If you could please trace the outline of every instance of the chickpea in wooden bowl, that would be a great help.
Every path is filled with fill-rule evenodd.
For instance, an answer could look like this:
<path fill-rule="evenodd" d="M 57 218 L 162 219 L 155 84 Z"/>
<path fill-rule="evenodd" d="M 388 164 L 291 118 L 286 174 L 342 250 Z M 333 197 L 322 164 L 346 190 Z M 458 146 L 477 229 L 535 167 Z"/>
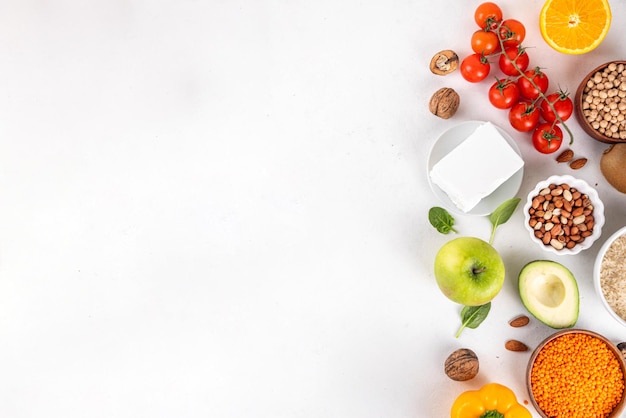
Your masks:
<path fill-rule="evenodd" d="M 626 143 L 626 61 L 611 61 L 594 68 L 583 80 L 576 91 L 574 102 L 576 116 L 583 130 L 591 137 L 601 142 L 608 143 Z"/>

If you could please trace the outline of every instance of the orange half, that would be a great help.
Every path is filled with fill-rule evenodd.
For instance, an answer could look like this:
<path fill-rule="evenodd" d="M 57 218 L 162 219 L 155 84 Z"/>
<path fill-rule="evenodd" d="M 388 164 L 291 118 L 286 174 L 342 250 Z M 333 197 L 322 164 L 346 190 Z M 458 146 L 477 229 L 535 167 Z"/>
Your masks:
<path fill-rule="evenodd" d="M 608 0 L 547 0 L 542 8 L 540 15 L 540 30 L 544 39 L 551 47 L 559 52 L 567 54 L 583 54 L 595 49 L 605 38 L 609 30 L 612 16 Z"/>

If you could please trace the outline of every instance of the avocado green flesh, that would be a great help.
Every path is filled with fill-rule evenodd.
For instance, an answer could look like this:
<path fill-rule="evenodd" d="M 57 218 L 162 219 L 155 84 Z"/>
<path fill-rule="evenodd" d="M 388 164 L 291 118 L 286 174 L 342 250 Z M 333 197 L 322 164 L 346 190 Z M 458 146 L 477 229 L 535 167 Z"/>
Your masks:
<path fill-rule="evenodd" d="M 532 315 L 545 324 L 553 328 L 567 328 L 576 324 L 579 312 L 579 293 L 576 280 L 570 270 L 561 264 L 553 261 L 545 260 L 538 260 L 529 263 L 521 269 L 518 283 L 521 300 L 525 307 Z"/>

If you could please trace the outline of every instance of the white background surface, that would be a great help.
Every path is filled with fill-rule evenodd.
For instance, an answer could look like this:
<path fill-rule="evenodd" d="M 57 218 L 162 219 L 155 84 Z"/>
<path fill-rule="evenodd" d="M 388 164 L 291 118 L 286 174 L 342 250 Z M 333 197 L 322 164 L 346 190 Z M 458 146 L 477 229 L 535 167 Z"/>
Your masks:
<path fill-rule="evenodd" d="M 550 174 L 573 174 L 569 168 L 535 152 L 527 137 L 507 127 L 506 113 L 490 107 L 485 96 L 490 80 L 475 86 L 463 81 L 458 71 L 444 78 L 431 74 L 427 66 L 434 53 L 445 48 L 467 56 L 477 1 L 376 1 L 219 1 L 163 0 L 59 1 L 24 0 L 0 2 L 0 332 L 0 415 L 6 417 L 361 417 L 445 417 L 455 396 L 492 380 L 508 385 L 525 401 L 524 371 L 530 353 L 509 353 L 502 346 L 513 337 L 533 346 L 554 331 L 535 321 L 521 331 L 508 327 L 508 320 L 524 311 L 516 292 L 516 277 L 522 265 L 536 258 L 559 259 L 576 274 L 582 295 L 579 327 L 601 332 L 617 343 L 626 339 L 626 332 L 602 308 L 591 282 L 593 259 L 604 239 L 626 223 L 626 196 L 608 187 L 597 168 L 604 145 L 585 137 L 574 119 L 568 124 L 576 136 L 573 150 L 590 162 L 575 174 L 596 187 L 607 208 L 607 223 L 600 241 L 579 256 L 557 258 L 529 242 L 520 210 L 498 230 L 494 244 L 507 265 L 507 280 L 485 323 L 455 339 L 459 308 L 442 296 L 433 280 L 432 263 L 437 249 L 451 237 L 438 234 L 427 222 L 427 209 L 439 203 L 429 189 L 425 169 L 429 148 L 443 131 L 467 119 L 489 120 L 505 128 L 517 140 L 527 165 L 519 197 Z M 613 25 L 603 45 L 585 56 L 564 56 L 550 49 L 539 35 L 537 19 L 543 1 L 501 0 L 504 15 L 524 22 L 532 65 L 540 65 L 550 77 L 552 86 L 574 91 L 583 75 L 606 60 L 626 58 L 623 31 L 626 3 L 612 0 Z M 465 384 L 448 380 L 442 369 L 447 354 L 462 346 L 474 349 L 482 360 L 479 377 Z M 455 88 L 461 96 L 460 112 L 447 121 L 428 113 L 428 97 L 443 86 Z M 460 234 L 489 238 L 488 219 L 457 216 Z"/>

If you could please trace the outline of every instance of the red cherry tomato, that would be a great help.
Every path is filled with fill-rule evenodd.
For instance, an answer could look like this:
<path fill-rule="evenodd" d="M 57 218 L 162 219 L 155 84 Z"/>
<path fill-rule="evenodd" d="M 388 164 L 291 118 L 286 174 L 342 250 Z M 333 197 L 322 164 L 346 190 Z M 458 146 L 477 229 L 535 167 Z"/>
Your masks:
<path fill-rule="evenodd" d="M 519 90 L 516 83 L 508 79 L 498 79 L 489 89 L 488 95 L 490 103 L 495 107 L 499 109 L 507 109 L 512 107 L 519 99 Z"/>
<path fill-rule="evenodd" d="M 473 33 L 471 40 L 471 45 L 473 52 L 485 55 L 489 55 L 499 49 L 500 45 L 497 35 L 493 32 L 480 29 Z"/>
<path fill-rule="evenodd" d="M 484 2 L 478 6 L 475 10 L 474 18 L 479 27 L 484 28 L 488 27 L 492 27 L 494 23 L 502 21 L 502 11 L 498 5 L 492 2 Z"/>
<path fill-rule="evenodd" d="M 539 124 L 535 130 L 533 131 L 532 138 L 533 145 L 538 152 L 548 154 L 552 153 L 558 150 L 562 144 L 563 136 L 562 131 L 558 125 L 546 122 Z"/>
<path fill-rule="evenodd" d="M 461 74 L 466 81 L 473 82 L 478 82 L 484 80 L 490 72 L 490 65 L 486 58 L 483 55 L 475 53 L 468 56 L 461 62 L 460 69 Z"/>
<path fill-rule="evenodd" d="M 521 96 L 528 99 L 533 100 L 540 96 L 540 91 L 544 94 L 547 90 L 549 85 L 549 80 L 546 74 L 543 73 L 538 67 L 524 72 L 525 77 L 521 77 L 518 81 L 518 84 Z M 539 89 L 539 90 L 528 80 L 530 79 Z"/>
<path fill-rule="evenodd" d="M 502 23 L 500 27 L 500 37 L 503 41 L 504 48 L 511 46 L 517 46 L 521 44 L 525 38 L 526 32 L 525 27 L 520 21 L 513 19 L 505 19 Z"/>
<path fill-rule="evenodd" d="M 521 132 L 530 132 L 538 125 L 540 113 L 539 109 L 535 106 L 528 102 L 520 101 L 515 104 L 510 108 L 509 115 L 509 122 L 513 128 Z"/>
<path fill-rule="evenodd" d="M 504 54 L 500 55 L 499 62 L 499 67 L 503 73 L 509 76 L 518 76 L 528 68 L 529 62 L 529 57 L 524 48 L 517 46 L 512 46 L 504 49 Z"/>
<path fill-rule="evenodd" d="M 561 91 L 548 95 L 540 104 L 540 112 L 542 117 L 546 122 L 557 123 L 566 121 L 573 114 L 573 103 L 568 93 Z M 548 103 L 551 103 L 556 113 L 553 110 Z"/>

